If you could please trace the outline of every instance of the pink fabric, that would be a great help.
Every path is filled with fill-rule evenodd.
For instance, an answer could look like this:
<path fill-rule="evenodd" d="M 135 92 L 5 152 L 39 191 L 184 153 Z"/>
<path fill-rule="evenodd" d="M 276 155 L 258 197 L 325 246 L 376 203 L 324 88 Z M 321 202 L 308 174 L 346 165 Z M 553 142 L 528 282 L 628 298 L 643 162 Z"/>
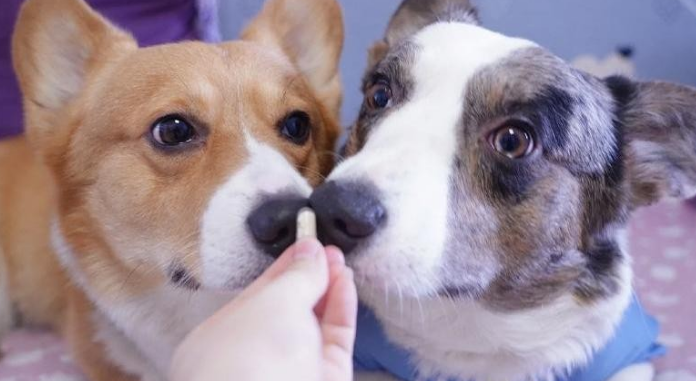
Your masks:
<path fill-rule="evenodd" d="M 10 335 L 2 344 L 2 350 L 5 356 L 0 363 L 0 381 L 87 381 L 74 363 L 67 351 L 63 342 L 54 335 L 48 332 L 19 331 Z"/>
<path fill-rule="evenodd" d="M 654 315 L 661 324 L 660 341 L 669 348 L 668 354 L 656 362 L 660 375 L 657 381 L 696 381 L 696 201 L 690 203 L 664 203 L 639 211 L 633 218 L 630 244 L 636 272 L 635 286 L 647 311 Z"/>
<path fill-rule="evenodd" d="M 636 285 L 639 294 L 648 311 L 656 316 L 662 325 L 661 342 L 670 348 L 668 355 L 657 361 L 658 375 L 656 381 L 696 381 L 696 280 L 696 203 L 665 203 L 640 211 L 633 219 L 630 239 L 636 274 Z M 61 341 L 51 333 L 41 332 L 18 331 L 10 335 L 1 346 L 7 355 L 0 363 L 0 381 L 86 381 L 72 361 Z"/>

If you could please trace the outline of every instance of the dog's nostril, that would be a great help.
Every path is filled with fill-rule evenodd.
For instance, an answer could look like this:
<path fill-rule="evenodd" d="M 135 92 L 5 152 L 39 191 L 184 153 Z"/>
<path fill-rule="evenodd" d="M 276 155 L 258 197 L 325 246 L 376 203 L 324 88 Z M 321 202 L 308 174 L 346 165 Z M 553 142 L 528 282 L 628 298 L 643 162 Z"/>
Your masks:
<path fill-rule="evenodd" d="M 379 206 L 374 208 L 373 211 L 371 220 L 373 221 L 374 225 L 380 225 L 383 221 L 386 215 L 386 211 L 384 209 L 380 204 Z"/>
<path fill-rule="evenodd" d="M 307 205 L 307 200 L 299 198 L 278 198 L 271 199 L 263 203 L 252 212 L 247 219 L 247 225 L 254 239 L 260 247 L 268 254 L 274 256 L 280 255 L 294 240 L 294 234 L 296 227 L 296 217 L 299 210 Z"/>
<path fill-rule="evenodd" d="M 335 219 L 333 223 L 335 229 L 345 233 L 347 234 L 348 233 L 346 224 L 343 220 Z"/>
<path fill-rule="evenodd" d="M 330 181 L 317 188 L 310 198 L 310 203 L 317 214 L 319 233 L 328 243 L 337 245 L 346 253 L 356 246 L 358 242 L 371 236 L 383 225 L 386 218 L 386 211 L 380 202 L 376 191 L 370 186 L 360 183 L 338 183 L 334 181 Z"/>
<path fill-rule="evenodd" d="M 289 234 L 289 230 L 287 227 L 283 227 L 276 232 L 272 231 L 266 235 L 258 234 L 254 235 L 256 240 L 262 243 L 272 243 L 281 241 L 287 239 Z"/>
<path fill-rule="evenodd" d="M 286 226 L 282 228 L 281 229 L 278 233 L 274 239 L 276 241 L 288 238 L 289 232 L 289 228 Z"/>
<path fill-rule="evenodd" d="M 374 233 L 380 224 L 380 219 L 375 217 L 379 214 L 377 213 L 371 212 L 367 212 L 363 214 L 358 213 L 354 215 L 346 215 L 341 218 L 334 220 L 334 229 L 353 238 L 362 238 L 367 237 Z"/>

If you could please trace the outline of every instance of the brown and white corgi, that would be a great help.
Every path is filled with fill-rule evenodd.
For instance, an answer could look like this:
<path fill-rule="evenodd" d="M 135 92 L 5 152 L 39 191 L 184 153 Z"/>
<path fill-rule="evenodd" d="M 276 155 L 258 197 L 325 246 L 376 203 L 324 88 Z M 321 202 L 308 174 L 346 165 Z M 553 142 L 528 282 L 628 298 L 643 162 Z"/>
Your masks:
<path fill-rule="evenodd" d="M 188 42 L 139 49 L 134 39 L 93 11 L 81 0 L 28 0 L 22 7 L 13 39 L 13 61 L 24 97 L 26 136 L 0 143 L 0 323 L 4 330 L 15 324 L 47 324 L 63 332 L 74 356 L 91 380 L 162 380 L 173 352 L 182 337 L 260 274 L 292 239 L 294 215 L 333 164 L 333 147 L 339 132 L 338 117 L 341 95 L 338 65 L 343 39 L 341 7 L 333 0 L 270 0 L 246 29 L 240 41 L 212 45 Z M 288 224 L 277 231 L 278 220 Z"/>
<path fill-rule="evenodd" d="M 568 368 L 584 365 L 611 338 L 631 298 L 632 271 L 626 236 L 627 220 L 634 209 L 666 197 L 687 198 L 696 194 L 696 89 L 662 82 L 638 82 L 618 77 L 603 80 L 581 72 L 531 41 L 501 35 L 478 26 L 476 11 L 466 0 L 405 0 L 392 18 L 385 36 L 372 48 L 363 86 L 365 101 L 345 147 L 346 160 L 339 164 L 324 184 L 315 190 L 310 201 L 317 214 L 321 239 L 342 247 L 355 274 L 360 297 L 381 322 L 389 340 L 410 353 L 410 361 L 422 378 L 491 381 L 554 380 Z M 644 381 L 652 378 L 651 364 L 644 363 L 623 368 L 612 380 Z"/>

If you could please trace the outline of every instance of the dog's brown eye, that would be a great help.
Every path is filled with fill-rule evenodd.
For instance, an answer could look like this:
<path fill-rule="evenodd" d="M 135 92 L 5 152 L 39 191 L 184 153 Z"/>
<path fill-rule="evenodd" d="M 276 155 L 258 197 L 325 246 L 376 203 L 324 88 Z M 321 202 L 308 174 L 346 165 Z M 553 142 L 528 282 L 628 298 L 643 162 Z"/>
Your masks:
<path fill-rule="evenodd" d="M 370 108 L 375 110 L 387 108 L 391 104 L 392 96 L 392 91 L 390 87 L 386 81 L 381 80 L 370 87 L 367 92 L 366 97 L 367 103 Z"/>
<path fill-rule="evenodd" d="M 534 142 L 530 134 L 524 129 L 513 126 L 504 126 L 493 133 L 491 139 L 491 144 L 496 151 L 512 159 L 518 159 L 526 156 L 532 152 L 534 147 Z"/>
<path fill-rule="evenodd" d="M 196 136 L 196 130 L 191 124 L 181 117 L 177 115 L 169 115 L 158 120 L 153 126 L 151 131 L 153 140 L 160 145 L 168 147 L 175 147 L 192 141 Z"/>
<path fill-rule="evenodd" d="M 280 124 L 280 132 L 285 138 L 296 144 L 301 145 L 305 143 L 309 137 L 311 129 L 311 127 L 309 115 L 301 111 L 294 111 L 283 119 Z"/>

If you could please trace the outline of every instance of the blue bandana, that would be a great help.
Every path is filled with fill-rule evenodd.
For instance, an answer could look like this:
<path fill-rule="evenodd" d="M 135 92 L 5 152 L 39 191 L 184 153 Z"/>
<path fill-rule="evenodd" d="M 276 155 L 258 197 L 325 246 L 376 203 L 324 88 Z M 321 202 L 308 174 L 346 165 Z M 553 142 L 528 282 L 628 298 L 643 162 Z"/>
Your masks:
<path fill-rule="evenodd" d="M 586 366 L 573 369 L 569 376 L 558 377 L 558 381 L 591 381 L 606 380 L 624 368 L 630 365 L 646 362 L 665 353 L 665 348 L 655 342 L 660 328 L 655 319 L 646 314 L 634 296 L 633 301 L 626 311 L 614 337 L 601 349 L 594 354 L 590 362 Z M 354 357 L 354 368 L 359 371 L 386 372 L 399 379 L 406 381 L 415 381 L 417 377 L 417 371 L 410 360 L 410 354 L 405 350 L 390 343 L 382 329 L 380 324 L 371 311 L 361 305 L 358 317 L 358 326 Z"/>

